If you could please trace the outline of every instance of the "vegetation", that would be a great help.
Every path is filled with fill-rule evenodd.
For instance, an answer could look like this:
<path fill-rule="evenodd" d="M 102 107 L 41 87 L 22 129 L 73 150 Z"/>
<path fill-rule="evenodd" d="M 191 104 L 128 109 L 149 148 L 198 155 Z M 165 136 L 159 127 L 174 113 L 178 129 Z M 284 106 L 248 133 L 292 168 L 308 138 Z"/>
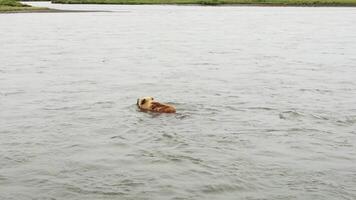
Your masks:
<path fill-rule="evenodd" d="M 32 11 L 37 11 L 48 10 L 48 8 L 44 8 L 34 7 L 28 5 L 22 4 L 19 2 L 15 0 L 0 0 L 0 12 L 15 12 Z"/>
<path fill-rule="evenodd" d="M 356 0 L 52 0 L 53 3 L 78 4 L 189 4 L 212 5 L 264 5 L 269 6 L 267 5 L 276 6 L 356 6 Z"/>

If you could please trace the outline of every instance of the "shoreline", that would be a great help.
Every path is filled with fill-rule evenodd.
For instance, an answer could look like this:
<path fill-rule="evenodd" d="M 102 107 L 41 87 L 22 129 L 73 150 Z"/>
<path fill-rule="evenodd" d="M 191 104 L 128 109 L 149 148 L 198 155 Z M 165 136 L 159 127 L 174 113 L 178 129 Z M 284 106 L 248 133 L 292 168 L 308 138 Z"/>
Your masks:
<path fill-rule="evenodd" d="M 97 5 L 103 4 L 101 5 L 165 5 L 188 6 L 241 6 L 276 7 L 356 7 L 356 0 L 52 0 L 51 3 L 56 4 L 69 4 L 88 5 L 92 4 Z"/>
<path fill-rule="evenodd" d="M 215 7 L 225 7 L 223 6 L 230 7 L 356 7 L 356 4 L 309 4 L 311 5 L 305 4 L 262 4 L 264 3 L 258 4 L 253 4 L 245 3 L 247 4 L 242 3 L 230 4 L 223 4 L 225 3 L 219 4 L 198 4 L 200 3 L 195 4 L 175 3 L 156 3 L 158 4 L 152 3 L 56 3 L 58 2 L 52 4 L 60 4 L 67 5 L 65 4 L 72 5 L 129 5 L 138 6 L 142 5 L 151 6 L 159 5 L 164 6 L 199 6 L 206 7 L 204 6 Z M 102 11 L 105 12 L 111 12 L 109 11 Z"/>
<path fill-rule="evenodd" d="M 14 10 L 4 11 L 0 11 L 0 14 L 4 14 L 21 13 L 77 13 L 94 12 L 112 12 L 110 11 L 89 10 L 68 10 L 52 9 L 48 8 L 48 9 L 32 9 L 25 10 L 27 9 L 21 10 Z"/>
<path fill-rule="evenodd" d="M 351 3 L 311 3 L 307 4 L 303 3 L 297 4 L 299 3 L 228 3 L 220 2 L 212 0 L 212 1 L 209 0 L 205 2 L 196 3 L 182 2 L 171 3 L 163 2 L 165 3 L 153 2 L 114 2 L 96 1 L 90 2 L 82 2 L 74 0 L 74 1 L 61 2 L 61 0 L 57 2 L 55 1 L 49 3 L 54 4 L 87 5 L 134 5 L 138 6 L 141 5 L 146 5 L 175 6 L 199 6 L 222 7 L 316 7 L 340 7 L 349 8 L 356 7 L 356 2 L 355 4 Z M 31 7 L 33 6 L 25 7 L 15 7 L 7 6 L 2 10 L 0 9 L 0 14 L 25 13 L 64 13 L 97 12 L 111 12 L 113 11 L 97 10 L 65 10 L 43 7 Z M 215 2 L 216 4 L 210 3 L 208 2 Z"/>
<path fill-rule="evenodd" d="M 25 2 L 22 3 L 16 0 L 0 0 L 0 14 L 22 13 L 69 13 L 88 12 L 110 12 L 112 11 L 94 10 L 64 10 L 55 8 L 51 8 L 39 6 L 40 7 L 30 5 Z"/>

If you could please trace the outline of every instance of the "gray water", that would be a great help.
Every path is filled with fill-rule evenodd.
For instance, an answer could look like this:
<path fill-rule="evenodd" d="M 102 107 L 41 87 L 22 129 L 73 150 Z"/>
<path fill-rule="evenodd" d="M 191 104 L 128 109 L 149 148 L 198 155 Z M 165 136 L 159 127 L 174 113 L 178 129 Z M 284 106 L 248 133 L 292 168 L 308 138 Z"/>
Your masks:
<path fill-rule="evenodd" d="M 332 199 L 356 199 L 356 8 L 227 7 L 172 6 L 51 5 L 44 3 L 33 4 L 65 9 L 88 10 L 109 10 L 113 12 L 2 14 L 0 18 L 0 200 L 44 200 L 153 199 L 266 199 L 271 200 L 282 199 L 319 200 Z M 158 101 L 175 104 L 178 114 L 156 114 L 139 112 L 135 105 L 137 97 L 154 96 Z"/>

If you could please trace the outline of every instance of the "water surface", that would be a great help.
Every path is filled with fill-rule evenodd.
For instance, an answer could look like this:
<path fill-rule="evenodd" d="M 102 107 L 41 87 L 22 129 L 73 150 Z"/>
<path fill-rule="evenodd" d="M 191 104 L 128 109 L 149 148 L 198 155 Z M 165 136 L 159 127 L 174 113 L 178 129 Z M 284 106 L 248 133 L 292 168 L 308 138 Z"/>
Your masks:
<path fill-rule="evenodd" d="M 171 6 L 55 5 L 45 3 L 31 3 L 55 8 L 81 10 L 108 10 L 113 12 L 0 14 L 0 200 L 60 199 L 130 199 L 134 200 L 149 199 L 304 199 L 356 199 L 356 8 L 231 7 Z M 154 96 L 157 100 L 174 104 L 179 112 L 175 115 L 165 114 L 160 115 L 140 112 L 135 108 L 136 98 L 147 95 Z"/>

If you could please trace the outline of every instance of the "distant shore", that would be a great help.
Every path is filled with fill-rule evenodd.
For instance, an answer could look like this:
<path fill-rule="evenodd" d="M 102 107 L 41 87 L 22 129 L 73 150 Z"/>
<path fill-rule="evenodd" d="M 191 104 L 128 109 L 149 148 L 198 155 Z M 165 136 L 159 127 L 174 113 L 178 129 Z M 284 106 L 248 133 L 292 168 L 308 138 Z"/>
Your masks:
<path fill-rule="evenodd" d="M 43 7 L 36 7 L 20 3 L 20 2 L 13 0 L 0 0 L 0 14 L 3 13 L 55 13 L 74 12 L 109 12 L 107 11 L 100 11 L 92 10 L 94 11 L 88 10 L 64 10 L 54 9 Z"/>
<path fill-rule="evenodd" d="M 133 5 L 194 5 L 207 5 L 216 6 L 220 5 L 227 6 L 287 6 L 324 7 L 356 7 L 356 0 L 52 0 L 53 3 L 72 4 L 110 4 Z"/>
<path fill-rule="evenodd" d="M 108 12 L 110 11 L 106 11 L 86 10 L 62 10 L 46 8 L 32 7 L 30 8 L 32 9 L 12 9 L 2 10 L 0 6 L 0 14 L 13 13 L 72 13 L 77 12 L 75 13 L 82 12 Z"/>
<path fill-rule="evenodd" d="M 195 5 L 218 6 L 260 6 L 299 7 L 356 7 L 356 0 L 52 0 L 52 3 L 69 4 L 108 4 L 131 5 Z M 66 10 L 53 9 L 42 7 L 33 7 L 28 5 L 22 4 L 18 1 L 14 0 L 0 0 L 0 13 L 48 13 L 71 12 L 98 12 L 96 11 Z"/>
<path fill-rule="evenodd" d="M 4 13 L 19 12 L 47 12 L 51 10 L 52 9 L 40 7 L 31 7 L 33 6 L 23 4 L 18 1 L 14 0 L 0 0 L 0 13 Z"/>

